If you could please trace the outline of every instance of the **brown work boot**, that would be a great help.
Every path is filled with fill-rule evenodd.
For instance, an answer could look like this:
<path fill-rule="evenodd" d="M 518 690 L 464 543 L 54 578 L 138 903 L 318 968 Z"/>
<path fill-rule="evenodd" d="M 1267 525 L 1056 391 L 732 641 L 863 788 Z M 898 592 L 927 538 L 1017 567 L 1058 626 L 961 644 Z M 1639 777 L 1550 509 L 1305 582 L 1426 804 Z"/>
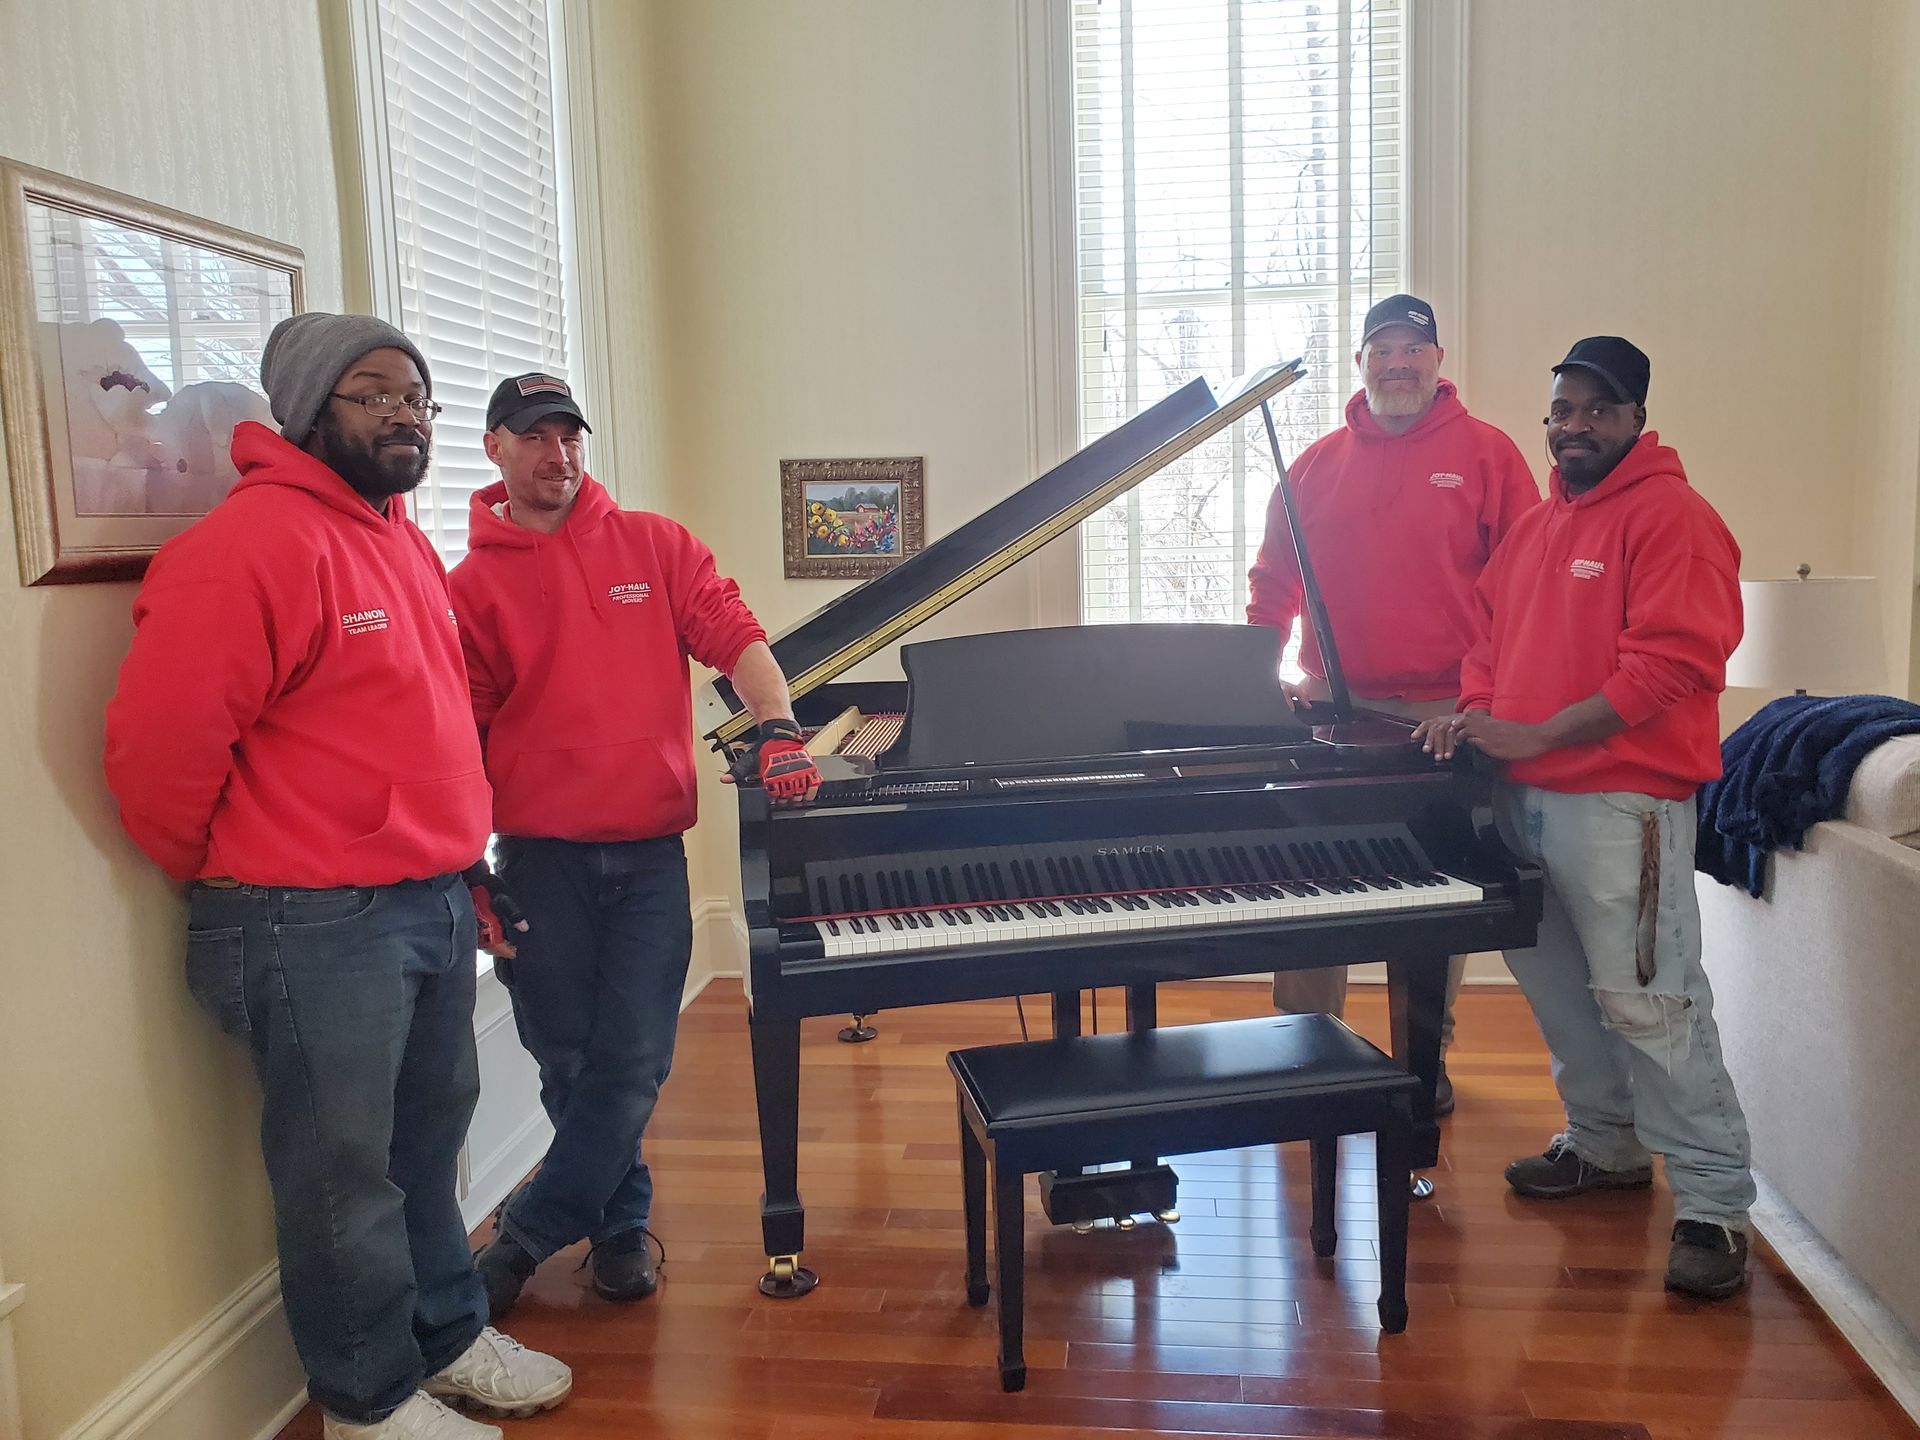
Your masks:
<path fill-rule="evenodd" d="M 1739 1292 L 1747 1283 L 1748 1235 L 1718 1223 L 1681 1219 L 1674 1226 L 1665 1283 L 1667 1289 L 1705 1300 L 1725 1299 Z"/>
<path fill-rule="evenodd" d="M 1625 1170 L 1608 1170 L 1586 1161 L 1573 1150 L 1570 1137 L 1563 1133 L 1556 1136 L 1542 1155 L 1519 1158 L 1506 1167 L 1505 1177 L 1511 1188 L 1520 1195 L 1538 1199 L 1562 1199 L 1597 1190 L 1647 1189 L 1652 1183 L 1652 1163 Z"/>

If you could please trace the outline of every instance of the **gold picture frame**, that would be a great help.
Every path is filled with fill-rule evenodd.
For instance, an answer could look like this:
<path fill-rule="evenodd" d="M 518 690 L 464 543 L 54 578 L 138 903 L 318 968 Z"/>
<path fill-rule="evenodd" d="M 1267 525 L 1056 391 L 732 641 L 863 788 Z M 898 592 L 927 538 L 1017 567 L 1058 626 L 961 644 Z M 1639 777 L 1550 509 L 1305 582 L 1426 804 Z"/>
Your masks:
<path fill-rule="evenodd" d="M 226 443 L 239 420 L 270 418 L 257 384 L 260 353 L 273 324 L 304 309 L 304 256 L 296 248 L 74 179 L 0 158 L 0 421 L 12 494 L 21 582 L 28 585 L 139 578 L 157 548 L 216 504 L 235 479 Z"/>
<path fill-rule="evenodd" d="M 924 457 L 893 458 L 781 460 L 783 562 L 785 578 L 870 578 L 884 572 L 924 547 L 925 539 Z"/>

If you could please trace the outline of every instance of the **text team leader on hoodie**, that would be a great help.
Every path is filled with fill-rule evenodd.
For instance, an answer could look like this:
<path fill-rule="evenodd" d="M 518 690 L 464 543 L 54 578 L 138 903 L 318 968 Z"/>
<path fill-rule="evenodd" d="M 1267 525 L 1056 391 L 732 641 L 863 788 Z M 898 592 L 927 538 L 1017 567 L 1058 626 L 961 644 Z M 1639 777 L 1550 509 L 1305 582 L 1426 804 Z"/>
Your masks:
<path fill-rule="evenodd" d="M 1397 293 L 1368 310 L 1355 360 L 1363 385 L 1347 403 L 1345 425 L 1307 447 L 1290 468 L 1303 533 L 1323 592 L 1344 673 L 1358 702 L 1415 721 L 1453 713 L 1459 692 L 1461 662 L 1474 638 L 1474 588 L 1494 549 L 1517 518 L 1539 503 L 1538 487 L 1518 448 L 1502 431 L 1469 415 L 1451 382 L 1439 377 L 1444 356 L 1431 306 L 1413 296 Z M 1275 627 L 1285 637 L 1304 608 L 1301 582 L 1280 494 L 1275 488 L 1258 557 L 1250 572 L 1249 623 Z M 1277 972 L 1273 1002 L 1284 1011 L 1343 1013 L 1346 966 Z M 1442 1034 L 1443 1060 L 1435 1100 L 1438 1115 L 1452 1110 L 1452 1086 L 1443 1066 L 1466 957 L 1450 961 Z M 1329 694 L 1317 638 L 1307 626 L 1301 649 L 1305 697 L 1324 700 Z"/>
<path fill-rule="evenodd" d="M 670 1067 L 693 933 L 683 835 L 697 811 L 688 658 L 725 673 L 760 726 L 758 770 L 775 802 L 809 799 L 821 781 L 794 722 L 787 685 L 759 624 L 703 542 L 664 515 L 622 510 L 584 468 L 587 422 L 564 380 L 535 372 L 501 381 L 487 407 L 485 447 L 503 478 L 472 498 L 469 553 L 450 577 L 494 806 L 501 883 L 521 905 L 529 926 L 503 970 L 522 1041 L 539 1064 L 542 1100 L 556 1131 L 536 1176 L 511 1197 L 479 1262 L 493 1316 L 504 1315 L 539 1262 L 583 1238 L 592 1241 L 593 1285 L 607 1299 L 636 1300 L 654 1291 L 658 1276 L 648 1243 L 653 1182 L 639 1143 Z"/>

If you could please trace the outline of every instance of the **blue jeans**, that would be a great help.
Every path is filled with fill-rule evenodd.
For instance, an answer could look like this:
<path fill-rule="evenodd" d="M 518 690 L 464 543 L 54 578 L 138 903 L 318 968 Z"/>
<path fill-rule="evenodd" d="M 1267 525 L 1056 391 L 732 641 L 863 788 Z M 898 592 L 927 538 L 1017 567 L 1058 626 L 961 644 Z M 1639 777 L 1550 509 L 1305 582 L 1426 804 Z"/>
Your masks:
<path fill-rule="evenodd" d="M 247 1041 L 263 1092 L 261 1143 L 273 1198 L 281 1287 L 290 1328 L 316 1403 L 343 1419 L 363 1424 L 383 1418 L 468 1348 L 487 1321 L 486 1295 L 473 1265 L 457 1194 L 457 1163 L 480 1088 L 474 1038 L 475 924 L 468 892 L 455 874 L 428 881 L 320 890 L 274 887 L 192 889 L 186 975 L 193 994 L 228 1034 Z"/>
<path fill-rule="evenodd" d="M 1546 881 L 1545 908 L 1536 948 L 1506 952 L 1506 962 L 1526 994 L 1549 1050 L 1574 1152 L 1604 1169 L 1625 1169 L 1647 1164 L 1650 1152 L 1663 1155 L 1677 1216 L 1743 1228 L 1755 1194 L 1746 1121 L 1726 1068 L 1713 1013 L 1712 993 L 1701 960 L 1700 916 L 1693 881 L 1696 804 L 1627 792 L 1568 794 L 1504 782 L 1496 789 L 1495 814 L 1503 839 L 1515 852 L 1542 865 Z M 1658 823 L 1657 905 L 1642 913 L 1644 815 Z M 1644 948 L 1654 964 L 1646 985 L 1638 979 L 1638 956 Z"/>
<path fill-rule="evenodd" d="M 584 1238 L 599 1243 L 648 1223 L 654 1184 L 639 1147 L 673 1057 L 680 1005 L 691 954 L 692 932 L 686 858 L 679 835 L 633 842 L 588 843 L 504 836 L 498 842 L 500 879 L 525 912 L 530 930 L 516 941 L 517 956 L 501 966 L 523 1043 L 539 1064 L 542 1103 L 556 1132 L 537 1174 L 508 1201 L 500 1224 L 505 1233 L 538 1261 Z"/>

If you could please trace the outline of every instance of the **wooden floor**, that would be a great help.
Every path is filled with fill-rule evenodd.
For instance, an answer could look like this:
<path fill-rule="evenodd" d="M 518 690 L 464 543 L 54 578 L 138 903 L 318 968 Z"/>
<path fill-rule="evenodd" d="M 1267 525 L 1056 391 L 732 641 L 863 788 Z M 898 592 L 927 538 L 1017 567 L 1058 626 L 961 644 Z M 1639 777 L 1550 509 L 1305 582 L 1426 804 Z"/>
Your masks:
<path fill-rule="evenodd" d="M 574 1366 L 574 1397 L 547 1417 L 507 1423 L 508 1436 L 542 1440 L 659 1436 L 682 1440 L 938 1440 L 1104 1436 L 1404 1437 L 1408 1440 L 1852 1440 L 1920 1435 L 1763 1244 L 1748 1293 L 1713 1307 L 1669 1297 L 1660 1286 L 1672 1209 L 1664 1189 L 1543 1204 L 1510 1196 L 1500 1170 L 1512 1156 L 1541 1149 L 1560 1119 L 1537 1034 L 1517 992 L 1468 990 L 1450 1068 L 1459 1094 L 1433 1199 L 1414 1208 L 1407 1333 L 1380 1335 L 1368 1141 L 1344 1148 L 1339 1256 L 1317 1261 L 1308 1246 L 1305 1146 L 1181 1159 L 1180 1224 L 1078 1235 L 1046 1227 L 1030 1182 L 1026 1392 L 1004 1396 L 997 1387 L 993 1312 L 965 1305 L 954 1103 L 946 1050 L 1019 1036 L 1011 1000 L 882 1014 L 876 1042 L 842 1046 L 828 1020 L 808 1022 L 803 1060 L 801 1181 L 819 1290 L 797 1303 L 759 1298 L 758 1157 L 743 1007 L 737 983 L 717 982 L 683 1016 L 678 1058 L 647 1143 L 659 1187 L 654 1221 L 670 1252 L 659 1295 L 622 1308 L 594 1297 L 573 1253 L 545 1265 L 506 1329 Z M 1162 1024 L 1262 1013 L 1264 987 L 1223 982 L 1163 988 Z M 1385 1030 L 1384 992 L 1356 987 L 1350 1020 L 1377 1042 Z M 285 1440 L 316 1440 L 320 1425 L 310 1409 L 285 1431 Z M 1101 992 L 1101 1028 L 1119 1023 L 1119 993 Z"/>

